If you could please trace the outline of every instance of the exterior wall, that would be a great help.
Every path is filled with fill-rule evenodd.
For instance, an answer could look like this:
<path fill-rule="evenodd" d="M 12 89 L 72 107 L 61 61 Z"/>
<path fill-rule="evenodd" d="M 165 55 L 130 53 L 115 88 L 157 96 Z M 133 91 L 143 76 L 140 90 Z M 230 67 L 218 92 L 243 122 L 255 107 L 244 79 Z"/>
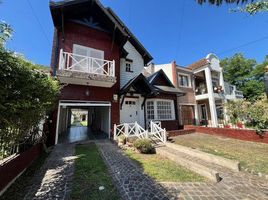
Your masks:
<path fill-rule="evenodd" d="M 126 62 L 124 58 L 121 58 L 120 61 L 120 75 L 121 73 L 120 79 L 121 83 L 120 84 L 120 88 L 121 88 L 130 80 L 141 73 L 144 67 L 144 61 L 142 57 L 132 44 L 129 42 L 128 42 L 124 45 L 124 49 L 128 52 L 127 59 L 129 59 L 133 60 L 132 64 L 132 68 L 133 72 L 126 72 Z"/>
<path fill-rule="evenodd" d="M 243 140 L 248 141 L 259 142 L 264 143 L 268 143 L 268 132 L 264 132 L 266 133 L 262 136 L 257 135 L 255 131 L 254 130 L 242 129 L 223 128 L 213 128 L 209 127 L 191 126 L 186 126 L 183 128 L 188 129 L 195 129 L 197 133 L 203 133 L 213 135 L 217 135 L 231 138 Z"/>
<path fill-rule="evenodd" d="M 1 194 L 9 185 L 11 183 L 31 164 L 41 153 L 42 151 L 42 147 L 43 147 L 41 143 L 39 143 L 22 153 L 21 153 L 8 161 L 0 165 L 0 172 L 1 176 L 0 187 L 0 197 L 1 195 Z"/>
<path fill-rule="evenodd" d="M 113 101 L 113 94 L 116 94 L 115 91 L 110 88 L 90 87 L 90 86 L 70 85 L 66 85 L 61 91 L 60 100 L 88 101 L 107 101 L 111 102 L 111 125 L 115 124 L 114 123 L 118 124 L 119 122 L 119 100 L 117 101 Z M 89 90 L 89 96 L 86 95 L 86 90 Z"/>
<path fill-rule="evenodd" d="M 178 100 L 179 104 L 196 104 L 194 89 L 195 88 L 194 86 L 194 82 L 192 77 L 193 73 L 188 71 L 177 68 L 177 71 L 176 76 L 178 80 L 178 75 L 179 73 L 186 74 L 190 76 L 191 86 L 192 87 L 181 87 L 178 82 L 177 86 L 180 90 L 186 93 L 184 96 L 178 97 Z"/>
<path fill-rule="evenodd" d="M 161 122 L 162 128 L 166 128 L 166 130 L 175 130 L 179 129 L 178 111 L 177 104 L 177 97 L 176 95 L 166 94 L 160 94 L 156 97 L 152 98 L 148 98 L 147 100 L 154 99 L 162 100 L 160 99 L 173 100 L 174 102 L 174 106 L 175 120 L 161 120 Z M 145 112 L 146 114 L 146 110 L 145 108 Z M 146 122 L 147 124 L 147 121 Z"/>
<path fill-rule="evenodd" d="M 113 95 L 118 94 L 120 87 L 120 53 L 119 46 L 116 44 L 113 45 L 113 49 L 111 51 L 112 44 L 112 40 L 111 36 L 107 33 L 84 26 L 74 23 L 65 23 L 64 36 L 63 38 L 63 32 L 59 32 L 59 49 L 62 49 L 67 52 L 73 52 L 73 44 L 81 45 L 104 51 L 104 59 L 109 60 L 115 60 L 115 76 L 117 77 L 117 81 L 112 88 L 106 88 L 89 86 L 77 85 L 68 85 L 62 88 L 59 100 L 68 100 L 99 101 L 107 101 L 111 102 L 111 128 L 114 123 L 119 124 L 119 101 L 113 101 Z M 57 117 L 57 110 L 56 108 L 52 115 L 52 124 L 50 127 L 51 131 L 51 135 L 49 139 L 49 144 L 55 144 L 56 127 Z M 53 45 L 52 56 L 56 54 L 56 46 Z M 86 95 L 86 90 L 89 90 L 89 96 Z"/>
<path fill-rule="evenodd" d="M 156 72 L 162 69 L 165 73 L 171 82 L 175 85 L 174 82 L 173 76 L 172 63 L 167 63 L 169 64 L 164 64 L 154 65 L 154 72 Z"/>

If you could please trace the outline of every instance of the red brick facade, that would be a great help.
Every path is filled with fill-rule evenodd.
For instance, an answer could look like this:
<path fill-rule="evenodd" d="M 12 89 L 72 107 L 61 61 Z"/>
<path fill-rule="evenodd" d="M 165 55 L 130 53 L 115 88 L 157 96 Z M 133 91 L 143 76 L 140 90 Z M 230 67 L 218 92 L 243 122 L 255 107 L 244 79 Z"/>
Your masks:
<path fill-rule="evenodd" d="M 202 133 L 214 135 L 217 135 L 231 138 L 243 140 L 257 142 L 268 143 L 268 132 L 266 132 L 263 136 L 259 136 L 254 130 L 241 129 L 223 128 L 217 128 L 205 127 L 197 126 L 185 125 L 184 128 L 187 129 L 196 129 L 194 130 L 198 133 Z"/>
<path fill-rule="evenodd" d="M 73 52 L 73 44 L 76 44 L 104 51 L 104 60 L 115 60 L 115 75 L 118 81 L 111 88 L 95 87 L 91 86 L 75 85 L 67 85 L 61 90 L 61 94 L 59 100 L 73 100 L 96 101 L 106 101 L 111 103 L 111 128 L 114 123 L 119 124 L 119 102 L 113 102 L 113 95 L 119 93 L 120 87 L 120 51 L 119 47 L 115 42 L 113 45 L 112 37 L 108 33 L 94 29 L 74 23 L 66 23 L 65 25 L 64 32 L 58 32 L 59 38 L 59 48 L 66 52 Z M 53 141 L 55 142 L 56 127 L 57 117 L 57 110 L 56 108 L 52 115 L 51 134 L 49 143 L 53 145 Z M 54 58 L 56 51 L 56 46 L 55 41 L 58 38 L 54 37 L 53 47 L 52 52 L 52 58 Z M 53 72 L 53 59 L 52 61 L 51 70 Z M 89 92 L 89 96 L 86 95 L 86 90 L 90 91 Z M 57 66 L 58 69 L 58 63 Z"/>

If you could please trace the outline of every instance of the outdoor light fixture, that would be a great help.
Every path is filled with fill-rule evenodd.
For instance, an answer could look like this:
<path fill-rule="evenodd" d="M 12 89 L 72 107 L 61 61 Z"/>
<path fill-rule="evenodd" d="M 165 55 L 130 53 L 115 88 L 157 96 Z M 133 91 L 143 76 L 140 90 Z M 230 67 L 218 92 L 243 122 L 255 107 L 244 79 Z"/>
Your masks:
<path fill-rule="evenodd" d="M 88 88 L 87 88 L 85 92 L 85 95 L 88 96 L 90 95 L 90 92 Z"/>
<path fill-rule="evenodd" d="M 113 100 L 116 101 L 118 100 L 118 95 L 116 94 L 113 95 Z"/>

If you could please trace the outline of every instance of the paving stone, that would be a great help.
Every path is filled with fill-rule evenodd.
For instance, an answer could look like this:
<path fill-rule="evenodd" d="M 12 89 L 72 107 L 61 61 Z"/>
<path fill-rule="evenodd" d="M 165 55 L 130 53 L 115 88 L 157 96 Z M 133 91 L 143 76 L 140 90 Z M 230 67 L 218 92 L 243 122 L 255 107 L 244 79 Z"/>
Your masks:
<path fill-rule="evenodd" d="M 37 199 L 35 200 L 44 199 L 69 199 L 71 182 L 73 174 L 74 166 L 74 145 L 70 144 L 60 144 L 56 145 L 45 162 L 41 168 L 37 171 L 32 180 L 32 184 L 30 188 L 28 188 L 28 192 L 24 198 L 26 200 L 30 200 Z"/>

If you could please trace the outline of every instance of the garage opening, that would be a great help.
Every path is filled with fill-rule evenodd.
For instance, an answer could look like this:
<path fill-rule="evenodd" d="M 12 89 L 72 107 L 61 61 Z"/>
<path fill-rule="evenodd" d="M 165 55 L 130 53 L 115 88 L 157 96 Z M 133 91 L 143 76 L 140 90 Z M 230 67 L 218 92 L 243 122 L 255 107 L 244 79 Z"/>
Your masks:
<path fill-rule="evenodd" d="M 110 113 L 111 104 L 108 102 L 78 102 L 64 101 L 60 101 L 58 109 L 57 129 L 56 134 L 56 143 L 69 143 L 87 140 L 94 139 L 105 138 L 109 138 L 110 128 Z"/>

